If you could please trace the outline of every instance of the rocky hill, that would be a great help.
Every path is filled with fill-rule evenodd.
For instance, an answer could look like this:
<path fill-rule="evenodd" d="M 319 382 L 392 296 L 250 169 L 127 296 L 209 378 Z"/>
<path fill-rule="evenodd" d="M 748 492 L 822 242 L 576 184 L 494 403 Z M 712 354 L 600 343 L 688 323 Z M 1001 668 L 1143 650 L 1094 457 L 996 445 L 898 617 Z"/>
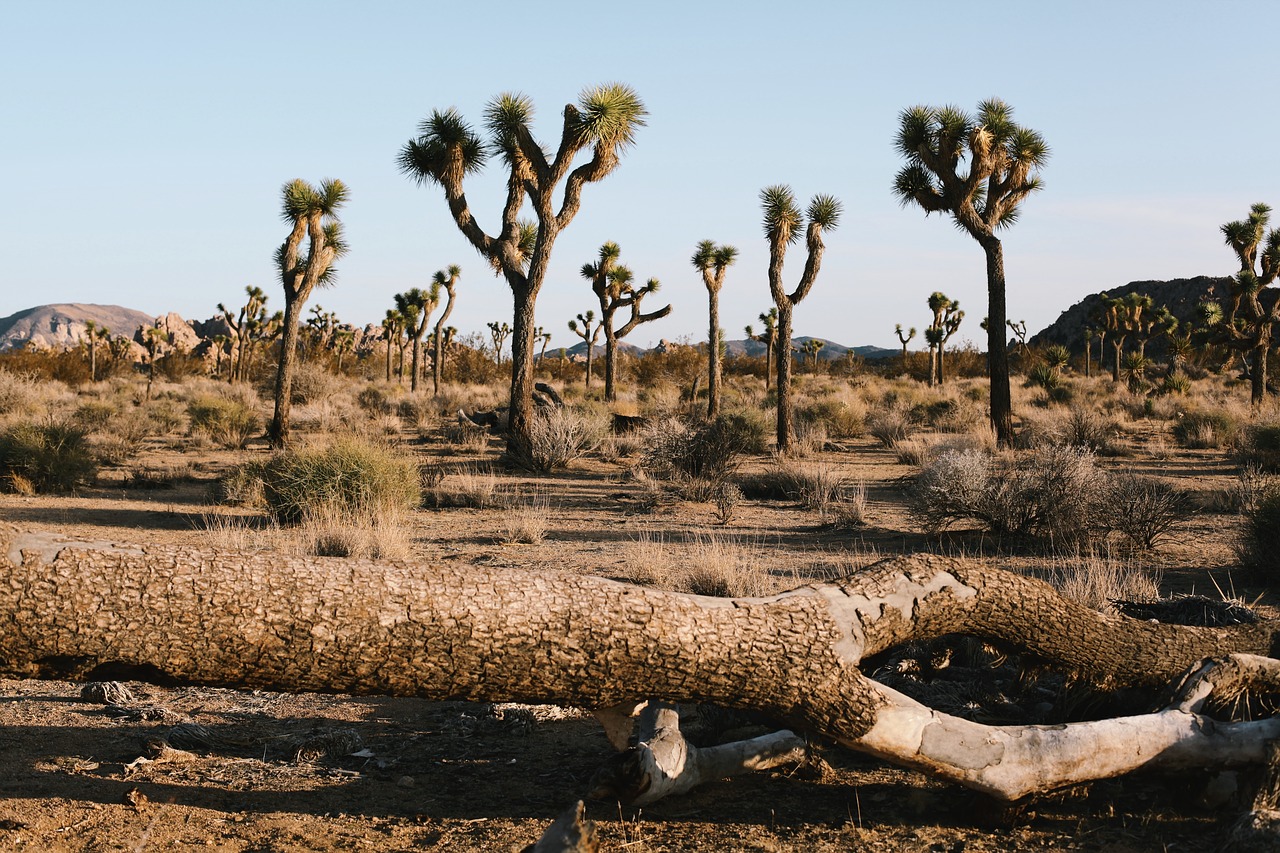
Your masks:
<path fill-rule="evenodd" d="M 1195 310 L 1199 303 L 1208 299 L 1220 300 L 1229 293 L 1231 278 L 1199 276 L 1194 278 L 1165 281 L 1135 281 L 1115 288 L 1090 295 L 1064 311 L 1055 322 L 1029 339 L 1029 344 L 1041 346 L 1056 344 L 1066 345 L 1074 354 L 1083 354 L 1086 327 L 1092 325 L 1089 317 L 1101 304 L 1102 296 L 1114 297 L 1137 293 L 1151 296 L 1157 305 L 1165 305 L 1181 324 L 1193 325 L 1196 321 Z M 1159 359 L 1163 350 L 1162 341 L 1154 341 L 1148 352 Z"/>
<path fill-rule="evenodd" d="M 139 311 L 115 305 L 68 303 L 37 306 L 0 319 L 0 351 L 27 346 L 44 349 L 58 349 L 76 346 L 85 334 L 87 320 L 106 328 L 113 334 L 132 338 L 139 326 L 152 326 L 156 317 Z"/>

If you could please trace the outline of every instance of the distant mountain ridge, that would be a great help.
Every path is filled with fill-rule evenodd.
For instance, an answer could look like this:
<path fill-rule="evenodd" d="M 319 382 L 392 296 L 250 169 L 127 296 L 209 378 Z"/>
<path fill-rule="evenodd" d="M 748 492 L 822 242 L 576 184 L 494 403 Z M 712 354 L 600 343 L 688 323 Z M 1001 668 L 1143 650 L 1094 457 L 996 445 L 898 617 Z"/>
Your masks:
<path fill-rule="evenodd" d="M 803 336 L 792 339 L 793 350 L 802 353 L 802 346 L 810 340 L 818 340 L 824 343 L 818 354 L 819 359 L 826 361 L 834 361 L 844 357 L 849 352 L 866 359 L 877 359 L 898 355 L 901 350 L 884 348 L 872 345 L 849 347 L 825 339 Z M 764 357 L 766 345 L 756 340 L 730 340 L 725 342 L 725 348 L 729 356 Z M 585 356 L 587 345 L 583 342 L 564 348 L 567 355 L 571 357 Z M 619 345 L 619 351 L 632 355 L 642 355 L 646 350 L 623 341 Z M 604 356 L 604 345 L 598 343 L 594 348 L 593 358 Z M 547 350 L 548 358 L 559 353 L 559 347 Z M 672 345 L 672 342 L 663 340 L 654 349 Z M 705 342 L 697 342 L 693 346 L 705 346 Z"/>
<path fill-rule="evenodd" d="M 33 307 L 0 319 L 0 351 L 28 346 L 46 349 L 59 349 L 77 346 L 86 333 L 86 320 L 108 329 L 113 334 L 132 338 L 138 327 L 152 325 L 156 319 L 154 315 L 121 306 L 77 303 L 60 303 Z"/>

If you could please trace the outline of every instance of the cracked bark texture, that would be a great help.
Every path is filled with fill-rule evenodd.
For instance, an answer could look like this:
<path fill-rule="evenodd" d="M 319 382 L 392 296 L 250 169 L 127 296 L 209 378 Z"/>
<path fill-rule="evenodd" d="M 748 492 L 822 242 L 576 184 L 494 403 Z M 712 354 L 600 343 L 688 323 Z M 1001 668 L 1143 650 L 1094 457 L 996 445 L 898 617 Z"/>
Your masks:
<path fill-rule="evenodd" d="M 9 677 L 90 678 L 118 663 L 183 683 L 272 689 L 491 701 L 560 702 L 603 709 L 644 700 L 691 701 L 758 710 L 851 747 L 1008 799 L 1148 766 L 1221 766 L 1263 762 L 1265 740 L 1280 735 L 1277 722 L 1219 723 L 1181 706 L 1145 716 L 1059 726 L 985 726 L 934 711 L 862 675 L 861 661 L 902 642 L 961 632 L 1003 640 L 1095 678 L 1136 685 L 1168 685 L 1203 658 L 1235 654 L 1274 657 L 1279 630 L 1273 623 L 1204 630 L 1102 615 L 1061 598 L 1048 585 L 974 562 L 931 556 L 894 557 L 840 581 L 812 585 L 764 599 L 721 599 L 660 591 L 578 574 L 312 558 L 167 547 L 118 547 L 0 529 L 0 672 Z"/>

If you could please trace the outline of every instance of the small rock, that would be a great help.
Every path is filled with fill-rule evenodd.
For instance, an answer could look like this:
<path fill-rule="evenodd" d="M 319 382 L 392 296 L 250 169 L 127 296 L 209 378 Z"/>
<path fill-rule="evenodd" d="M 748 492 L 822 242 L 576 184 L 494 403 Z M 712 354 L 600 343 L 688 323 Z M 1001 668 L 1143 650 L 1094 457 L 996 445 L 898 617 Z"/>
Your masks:
<path fill-rule="evenodd" d="M 397 786 L 404 788 L 410 788 L 414 787 L 416 783 L 414 777 L 407 775 L 403 775 L 397 781 Z"/>

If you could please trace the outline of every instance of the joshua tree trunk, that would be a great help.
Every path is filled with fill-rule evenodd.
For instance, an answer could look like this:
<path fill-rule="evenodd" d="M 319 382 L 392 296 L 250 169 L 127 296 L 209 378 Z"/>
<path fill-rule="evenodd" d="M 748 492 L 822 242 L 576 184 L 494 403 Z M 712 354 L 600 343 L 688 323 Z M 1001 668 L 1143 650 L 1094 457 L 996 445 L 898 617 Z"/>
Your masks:
<path fill-rule="evenodd" d="M 510 396 L 507 456 L 518 461 L 530 459 L 532 420 L 534 415 L 532 394 L 534 387 L 533 365 L 536 287 L 518 287 L 512 282 L 513 298 L 512 365 L 512 379 Z"/>
<path fill-rule="evenodd" d="M 765 372 L 766 386 L 766 392 L 771 387 L 772 365 L 772 358 L 776 345 L 776 337 L 775 340 L 768 342 L 765 349 L 766 368 Z"/>
<path fill-rule="evenodd" d="M 965 560 L 921 555 L 889 559 L 839 581 L 815 584 L 768 598 L 730 600 L 665 592 L 579 574 L 450 565 L 431 567 L 169 547 L 67 541 L 54 534 L 23 534 L 5 525 L 0 539 L 0 676 L 45 678 L 162 677 L 176 683 L 490 701 L 569 702 L 596 708 L 615 744 L 638 700 L 695 701 L 757 710 L 845 745 L 1006 800 L 1145 768 L 1220 767 L 1262 763 L 1268 741 L 1280 736 L 1280 718 L 1238 723 L 1215 721 L 1201 714 L 1213 693 L 1248 687 L 1274 691 L 1280 683 L 1280 661 L 1268 657 L 1280 637 L 1276 622 L 1216 629 L 1186 628 L 1098 613 L 1059 596 L 1044 583 Z M 901 644 L 961 632 L 1011 644 L 1087 677 L 1133 686 L 1181 685 L 1168 708 L 1140 716 L 1052 726 L 986 726 L 933 710 L 863 675 L 863 661 Z M 638 799 L 653 799 L 672 787 L 664 756 L 703 758 L 716 775 L 732 768 L 723 753 L 693 754 L 657 704 L 647 722 L 652 748 L 638 761 Z M 789 749 L 795 740 L 784 737 L 753 746 L 758 758 Z"/>
<path fill-rule="evenodd" d="M 1115 339 L 1112 344 L 1114 357 L 1113 361 L 1112 374 L 1113 382 L 1120 383 L 1121 364 L 1121 360 L 1124 341 L 1124 336 L 1120 336 Z"/>
<path fill-rule="evenodd" d="M 1001 447 L 1009 448 L 1013 447 L 1013 432 L 1011 394 L 1008 354 L 1005 335 L 1007 316 L 1005 279 L 1002 244 L 996 237 L 986 237 L 980 240 L 986 256 L 988 287 L 988 358 L 990 378 L 990 408 L 991 422 Z"/>
<path fill-rule="evenodd" d="M 281 346 L 274 398 L 274 414 L 268 433 L 271 446 L 278 448 L 283 447 L 288 437 L 290 426 L 291 391 L 296 362 L 300 315 L 303 302 L 296 298 L 291 298 L 287 289 L 284 316 L 284 324 L 281 336 Z"/>
<path fill-rule="evenodd" d="M 720 391 L 722 372 L 718 290 L 709 288 L 709 319 L 708 353 L 709 361 L 708 386 L 708 407 L 707 416 L 709 420 L 715 420 L 720 412 Z"/>
<path fill-rule="evenodd" d="M 451 280 L 447 286 L 447 299 L 443 313 L 438 319 L 434 328 L 432 373 L 433 387 L 433 394 L 438 396 L 443 375 L 444 351 L 443 340 L 445 325 L 452 311 L 455 297 L 455 290 Z"/>
<path fill-rule="evenodd" d="M 775 358 L 777 378 L 776 385 L 777 411 L 776 430 L 777 434 L 776 447 L 779 453 L 787 452 L 791 446 L 794 431 L 791 392 L 792 359 L 790 350 L 792 331 L 792 306 L 785 300 L 778 305 L 777 330 Z"/>
<path fill-rule="evenodd" d="M 617 339 L 616 333 L 612 328 L 612 316 L 602 318 L 602 323 L 605 333 L 605 388 L 604 395 L 606 403 L 616 401 L 616 373 Z"/>
<path fill-rule="evenodd" d="M 1270 337 L 1268 333 L 1263 344 L 1254 348 L 1250 373 L 1251 383 L 1251 403 L 1254 408 L 1261 406 L 1267 392 L 1268 370 L 1268 354 L 1270 347 Z"/>

